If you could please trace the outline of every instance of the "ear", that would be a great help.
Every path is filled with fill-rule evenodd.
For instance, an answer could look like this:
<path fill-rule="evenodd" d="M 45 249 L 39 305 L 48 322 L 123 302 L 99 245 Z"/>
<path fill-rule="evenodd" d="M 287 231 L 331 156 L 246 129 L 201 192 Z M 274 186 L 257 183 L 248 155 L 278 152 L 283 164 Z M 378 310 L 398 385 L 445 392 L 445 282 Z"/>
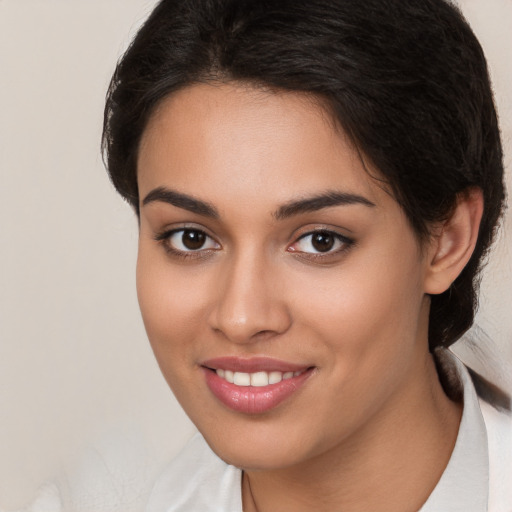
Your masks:
<path fill-rule="evenodd" d="M 425 294 L 440 294 L 447 290 L 459 275 L 471 257 L 477 241 L 484 202 L 481 188 L 473 187 L 459 195 L 456 206 L 450 217 L 439 226 L 432 238 L 428 252 L 428 265 L 425 277 Z"/>

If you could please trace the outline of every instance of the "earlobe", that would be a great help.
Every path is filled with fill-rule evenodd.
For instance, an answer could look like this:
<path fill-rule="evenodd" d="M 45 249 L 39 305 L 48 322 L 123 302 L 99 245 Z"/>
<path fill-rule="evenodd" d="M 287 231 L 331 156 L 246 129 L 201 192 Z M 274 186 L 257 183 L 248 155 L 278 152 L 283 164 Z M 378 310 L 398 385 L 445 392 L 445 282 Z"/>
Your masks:
<path fill-rule="evenodd" d="M 459 275 L 471 257 L 477 241 L 483 210 L 483 197 L 481 188 L 473 187 L 459 195 L 456 207 L 448 219 L 442 223 L 434 237 L 430 246 L 428 257 L 428 266 L 425 278 L 425 294 L 440 294 L 447 290 Z"/>

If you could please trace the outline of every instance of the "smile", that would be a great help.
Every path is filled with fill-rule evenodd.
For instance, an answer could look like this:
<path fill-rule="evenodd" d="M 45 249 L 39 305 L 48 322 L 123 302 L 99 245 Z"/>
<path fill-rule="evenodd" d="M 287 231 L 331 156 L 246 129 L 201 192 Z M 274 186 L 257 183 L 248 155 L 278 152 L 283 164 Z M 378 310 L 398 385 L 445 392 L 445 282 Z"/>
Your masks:
<path fill-rule="evenodd" d="M 261 414 L 270 411 L 294 396 L 298 392 L 314 373 L 315 367 L 288 363 L 267 358 L 242 359 L 238 358 L 227 357 L 203 362 L 202 368 L 207 386 L 211 392 L 223 405 L 236 412 L 248 414 Z"/>

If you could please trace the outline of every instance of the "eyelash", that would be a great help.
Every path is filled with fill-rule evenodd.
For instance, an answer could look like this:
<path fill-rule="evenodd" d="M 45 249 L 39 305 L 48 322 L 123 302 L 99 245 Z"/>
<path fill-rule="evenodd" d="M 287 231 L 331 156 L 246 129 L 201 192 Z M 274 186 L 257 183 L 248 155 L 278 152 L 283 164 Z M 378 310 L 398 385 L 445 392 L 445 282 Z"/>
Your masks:
<path fill-rule="evenodd" d="M 155 236 L 155 240 L 160 243 L 168 254 L 179 259 L 187 260 L 188 259 L 199 259 L 204 257 L 214 251 L 219 250 L 216 248 L 211 248 L 185 251 L 183 250 L 177 249 L 171 245 L 170 241 L 173 236 L 179 233 L 191 232 L 205 236 L 205 239 L 213 241 L 213 238 L 200 229 L 191 227 L 183 227 L 175 229 L 167 230 L 160 233 Z M 215 245 L 219 245 L 216 241 Z"/>
<path fill-rule="evenodd" d="M 182 227 L 175 229 L 167 230 L 157 234 L 154 239 L 162 245 L 167 253 L 173 257 L 184 260 L 193 259 L 198 259 L 206 257 L 214 251 L 217 251 L 220 246 L 214 239 L 201 229 L 189 227 Z M 343 253 L 349 250 L 355 243 L 355 241 L 335 231 L 323 228 L 319 228 L 307 232 L 303 234 L 287 248 L 287 251 L 294 254 L 299 257 L 310 260 L 317 260 L 326 259 Z M 213 241 L 218 247 L 193 250 L 183 250 L 177 249 L 171 245 L 170 241 L 173 236 L 179 233 L 183 233 L 188 232 L 199 234 L 204 236 L 206 240 Z M 334 238 L 334 244 L 339 243 L 340 247 L 333 251 L 330 249 L 324 252 L 314 252 L 298 251 L 291 248 L 307 238 L 320 234 L 330 236 Z"/>
<path fill-rule="evenodd" d="M 296 253 L 297 257 L 305 258 L 309 260 L 318 260 L 330 258 L 346 252 L 355 244 L 355 241 L 335 231 L 325 228 L 321 228 L 309 231 L 300 236 L 287 250 L 292 253 Z M 330 249 L 324 252 L 315 252 L 297 251 L 291 248 L 307 238 L 315 236 L 316 235 L 325 235 L 334 238 L 334 244 L 338 243 L 339 247 L 334 250 Z"/>

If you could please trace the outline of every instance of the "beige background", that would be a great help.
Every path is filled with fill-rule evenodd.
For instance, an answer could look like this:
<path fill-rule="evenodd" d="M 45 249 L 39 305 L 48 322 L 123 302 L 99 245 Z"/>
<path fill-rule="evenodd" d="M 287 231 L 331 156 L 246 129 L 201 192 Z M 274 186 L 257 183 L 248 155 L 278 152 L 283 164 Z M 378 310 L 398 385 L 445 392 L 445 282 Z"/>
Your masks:
<path fill-rule="evenodd" d="M 164 383 L 148 346 L 137 307 L 134 282 L 137 230 L 133 214 L 112 189 L 101 163 L 99 145 L 104 94 L 116 60 L 155 2 L 151 0 L 0 0 L 0 351 L 0 510 L 42 510 L 42 502 L 59 505 L 52 486 L 39 487 L 49 481 L 59 487 L 67 512 L 141 511 L 152 481 L 164 463 L 194 431 Z M 512 360 L 512 220 L 509 215 L 483 283 L 482 306 L 472 338 L 484 340 L 485 352 L 496 364 L 484 366 L 463 347 L 458 351 L 488 375 Z M 490 64 L 500 114 L 508 170 L 512 159 L 512 0 L 461 0 L 461 4 L 482 43 Z M 511 373 L 496 377 L 503 385 L 512 387 Z M 39 505 L 31 504 L 39 489 Z"/>

